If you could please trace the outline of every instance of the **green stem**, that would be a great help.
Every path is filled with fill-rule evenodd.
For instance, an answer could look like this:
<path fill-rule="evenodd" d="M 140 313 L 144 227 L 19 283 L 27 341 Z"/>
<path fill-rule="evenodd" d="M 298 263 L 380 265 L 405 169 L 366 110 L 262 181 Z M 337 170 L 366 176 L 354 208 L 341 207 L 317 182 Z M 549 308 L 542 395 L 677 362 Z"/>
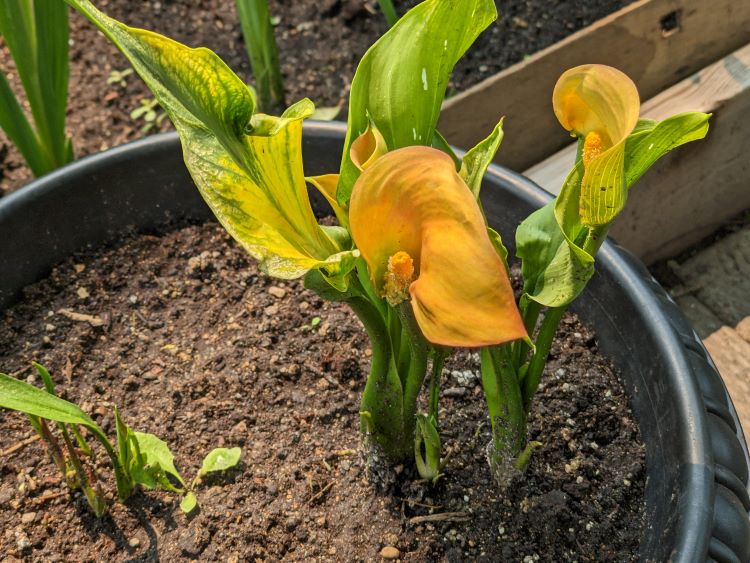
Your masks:
<path fill-rule="evenodd" d="M 533 397 L 538 387 L 539 383 L 553 339 L 560 321 L 567 307 L 563 306 L 548 309 L 543 319 L 535 342 L 536 350 L 530 361 L 526 374 L 523 380 L 523 399 L 526 412 L 528 412 Z"/>
<path fill-rule="evenodd" d="M 121 501 L 125 501 L 130 495 L 134 487 L 133 481 L 127 470 L 122 464 L 113 446 L 105 434 L 96 426 L 86 427 L 91 431 L 95 438 L 101 443 L 111 460 L 115 474 L 118 497 Z"/>
<path fill-rule="evenodd" d="M 77 489 L 77 482 L 68 475 L 68 467 L 63 453 L 57 441 L 51 433 L 44 419 L 32 415 L 28 415 L 33 428 L 46 444 L 51 458 L 60 471 L 65 481 L 71 489 Z"/>
<path fill-rule="evenodd" d="M 410 302 L 405 301 L 397 307 L 402 324 L 402 330 L 408 334 L 411 357 L 404 387 L 403 402 L 403 423 L 405 440 L 412 444 L 414 439 L 414 434 L 416 422 L 417 398 L 426 377 L 428 352 L 426 341 L 417 324 Z"/>
<path fill-rule="evenodd" d="M 88 473 L 84 467 L 67 432 L 64 432 L 63 437 L 69 454 L 69 458 L 78 477 L 78 481 L 91 508 L 97 517 L 101 517 L 106 507 L 104 499 L 95 477 L 94 473 Z"/>
<path fill-rule="evenodd" d="M 439 406 L 439 401 L 440 381 L 446 358 L 449 354 L 448 350 L 441 347 L 435 348 L 430 382 L 429 393 L 428 414 L 432 420 L 435 428 L 439 428 L 439 420 L 438 416 Z"/>
<path fill-rule="evenodd" d="M 481 368 L 482 382 L 488 407 L 495 449 L 496 453 L 508 452 L 514 458 L 524 447 L 526 440 L 526 412 L 524 408 L 518 378 L 511 361 L 511 348 L 509 344 L 498 346 L 481 348 Z"/>
<path fill-rule="evenodd" d="M 605 239 L 610 225 L 605 225 L 603 226 L 589 228 L 583 247 L 583 250 L 593 257 L 595 257 L 598 250 Z"/>
<path fill-rule="evenodd" d="M 399 17 L 391 0 L 378 0 L 379 5 L 388 24 L 391 28 L 398 21 Z"/>
<path fill-rule="evenodd" d="M 392 354 L 391 341 L 385 321 L 377 308 L 364 297 L 353 297 L 347 301 L 364 326 L 371 341 L 372 351 L 371 367 L 361 401 L 360 414 L 361 429 L 364 434 L 370 436 L 392 461 L 400 461 L 406 458 L 411 452 L 413 444 L 413 431 L 406 443 L 402 417 L 403 407 L 403 388 L 397 372 Z"/>
<path fill-rule="evenodd" d="M 541 308 L 540 304 L 530 299 L 525 299 L 526 303 L 522 307 L 522 317 L 527 333 L 531 339 L 534 333 Z M 518 340 L 512 345 L 514 366 L 517 372 L 523 364 L 530 348 L 526 340 Z"/>

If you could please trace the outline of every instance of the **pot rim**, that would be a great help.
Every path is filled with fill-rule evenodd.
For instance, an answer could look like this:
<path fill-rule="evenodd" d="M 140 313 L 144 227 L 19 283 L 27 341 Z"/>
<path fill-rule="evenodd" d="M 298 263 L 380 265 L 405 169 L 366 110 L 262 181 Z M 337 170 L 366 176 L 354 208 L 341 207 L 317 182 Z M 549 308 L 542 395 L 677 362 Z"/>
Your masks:
<path fill-rule="evenodd" d="M 697 529 L 711 530 L 714 526 L 716 495 L 716 470 L 705 398 L 687 356 L 686 346 L 706 353 L 700 341 L 692 331 L 696 343 L 686 342 L 685 336 L 676 329 L 675 321 L 664 312 L 664 300 L 669 298 L 638 260 L 630 256 L 608 239 L 602 246 L 597 257 L 598 269 L 606 270 L 617 282 L 620 288 L 636 307 L 634 311 L 647 329 L 660 337 L 664 359 L 670 370 L 664 374 L 670 379 L 671 389 L 678 395 L 673 399 L 679 410 L 679 419 L 686 422 L 668 435 L 659 435 L 660 442 L 679 440 L 683 454 L 681 462 L 695 467 L 687 473 L 681 489 L 690 491 L 691 496 L 682 508 L 675 532 L 676 544 L 672 552 L 676 561 L 694 560 L 695 554 L 706 553 L 713 538 L 706 539 L 692 532 Z M 116 161 L 123 162 L 136 158 L 144 151 L 179 144 L 178 133 L 172 132 L 154 135 L 84 157 L 44 176 L 0 199 L 0 227 L 6 219 L 22 211 L 29 203 L 44 199 L 51 190 L 65 190 L 65 180 L 71 175 L 91 174 L 92 170 L 102 170 Z M 528 179 L 501 166 L 491 164 L 486 175 L 512 187 L 518 197 L 528 204 L 537 207 L 544 205 L 553 197 Z M 346 123 L 309 121 L 304 124 L 305 133 L 339 140 L 346 132 Z M 729 416 L 734 420 L 737 438 L 744 453 L 746 465 L 750 465 L 750 458 L 737 415 L 727 394 Z M 654 398 L 648 398 L 652 405 L 656 404 Z M 460 157 L 465 152 L 455 150 Z M 597 299 L 589 293 L 588 298 Z"/>

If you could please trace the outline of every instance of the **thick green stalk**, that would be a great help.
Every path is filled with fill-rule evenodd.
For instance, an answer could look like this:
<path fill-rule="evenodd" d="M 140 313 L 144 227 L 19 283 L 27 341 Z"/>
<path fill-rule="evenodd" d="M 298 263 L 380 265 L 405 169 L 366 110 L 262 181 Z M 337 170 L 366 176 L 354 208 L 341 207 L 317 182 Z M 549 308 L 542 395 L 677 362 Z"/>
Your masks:
<path fill-rule="evenodd" d="M 391 0 L 378 0 L 379 5 L 388 24 L 391 28 L 398 21 L 399 17 Z"/>
<path fill-rule="evenodd" d="M 525 408 L 528 413 L 531 402 L 536 391 L 549 353 L 554 336 L 567 306 L 548 309 L 543 320 L 535 343 L 536 351 L 530 362 L 529 366 L 523 381 L 523 395 Z M 599 248 L 604 241 L 609 227 L 605 226 L 589 228 L 582 248 L 591 256 L 595 256 Z"/>
<path fill-rule="evenodd" d="M 481 348 L 481 368 L 482 382 L 487 403 L 492 430 L 495 453 L 499 455 L 507 454 L 508 458 L 513 458 L 521 452 L 526 443 L 526 427 L 527 417 L 524 409 L 521 391 L 518 379 L 511 360 L 511 348 L 509 344 L 498 346 Z"/>
<path fill-rule="evenodd" d="M 413 443 L 416 421 L 417 399 L 426 376 L 428 354 L 427 343 L 418 326 L 410 303 L 406 301 L 397 306 L 402 325 L 402 329 L 408 336 L 411 355 L 403 395 L 403 426 L 406 439 Z"/>
<path fill-rule="evenodd" d="M 267 0 L 237 0 L 237 7 L 242 31 L 256 84 L 261 110 L 266 111 L 272 110 L 274 105 L 283 106 L 284 102 L 284 92 L 276 42 L 272 23 L 270 19 Z"/>
<path fill-rule="evenodd" d="M 363 297 L 355 297 L 347 301 L 365 327 L 372 345 L 372 357 L 370 371 L 362 398 L 360 411 L 361 431 L 372 439 L 392 461 L 401 461 L 411 454 L 413 446 L 413 435 L 406 441 L 403 423 L 403 388 L 393 360 L 390 336 L 383 318 L 375 306 Z"/>

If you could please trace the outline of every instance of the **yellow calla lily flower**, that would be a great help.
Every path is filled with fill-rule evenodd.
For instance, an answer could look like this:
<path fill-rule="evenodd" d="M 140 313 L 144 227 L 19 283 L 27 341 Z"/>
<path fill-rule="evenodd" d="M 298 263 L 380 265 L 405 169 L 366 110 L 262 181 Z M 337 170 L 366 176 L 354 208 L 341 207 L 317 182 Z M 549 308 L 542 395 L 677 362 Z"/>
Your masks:
<path fill-rule="evenodd" d="M 605 65 L 590 64 L 572 68 L 564 73 L 557 82 L 553 95 L 553 109 L 562 126 L 584 140 L 582 155 L 585 170 L 582 183 L 579 210 L 582 224 L 589 226 L 600 226 L 608 224 L 623 208 L 627 195 L 624 173 L 624 155 L 626 139 L 638 122 L 640 107 L 639 97 L 635 84 L 621 71 Z"/>
<path fill-rule="evenodd" d="M 456 172 L 453 161 L 444 152 L 423 146 L 401 148 L 380 157 L 361 174 L 353 188 L 349 211 L 352 236 L 367 264 L 376 289 L 394 306 L 409 297 L 419 327 L 430 342 L 446 346 L 471 347 L 497 344 L 525 337 L 527 333 L 519 314 L 505 269 L 488 236 L 483 216 L 471 191 Z"/>

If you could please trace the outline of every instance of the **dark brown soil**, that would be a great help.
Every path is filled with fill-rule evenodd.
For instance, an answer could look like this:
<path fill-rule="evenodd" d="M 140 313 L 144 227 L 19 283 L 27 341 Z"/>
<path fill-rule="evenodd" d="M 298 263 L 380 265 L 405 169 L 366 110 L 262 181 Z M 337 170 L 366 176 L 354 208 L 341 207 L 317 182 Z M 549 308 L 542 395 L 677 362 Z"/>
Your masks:
<path fill-rule="evenodd" d="M 160 492 L 138 493 L 126 504 L 112 504 L 109 515 L 97 521 L 79 495 L 69 495 L 38 440 L 7 455 L 6 451 L 33 435 L 27 420 L 17 413 L 0 412 L 0 551 L 8 561 L 178 561 L 198 558 L 207 561 L 375 561 L 384 547 L 396 547 L 403 561 L 634 561 L 643 527 L 644 450 L 624 392 L 609 361 L 598 355 L 595 335 L 572 316 L 565 317 L 530 418 L 531 438 L 542 442 L 527 470 L 504 494 L 494 485 L 484 454 L 489 435 L 475 354 L 460 350 L 447 367 L 441 405 L 446 448 L 453 452 L 444 477 L 435 488 L 415 481 L 409 469 L 403 469 L 385 493 L 369 484 L 358 452 L 358 401 L 368 369 L 368 342 L 360 324 L 344 305 L 324 302 L 295 283 L 267 279 L 215 223 L 152 236 L 129 238 L 119 248 L 82 254 L 57 266 L 48 279 L 26 289 L 24 300 L 0 317 L 0 369 L 40 385 L 29 366 L 32 359 L 46 364 L 65 396 L 81 404 L 113 436 L 112 404 L 117 404 L 131 427 L 159 435 L 170 444 L 183 475 L 191 479 L 208 449 L 219 445 L 243 447 L 242 467 L 199 488 L 200 512 L 190 519 L 180 512 L 176 496 Z M 98 328 L 63 315 L 62 308 L 100 317 L 105 324 Z M 460 512 L 463 518 L 431 521 L 424 516 Z"/>
<path fill-rule="evenodd" d="M 288 102 L 308 96 L 319 106 L 334 106 L 345 102 L 356 64 L 369 46 L 387 29 L 375 0 L 270 0 L 271 14 L 279 18 L 277 33 Z M 130 119 L 129 114 L 144 100 L 153 98 L 137 76 L 128 76 L 124 86 L 106 83 L 111 71 L 127 69 L 128 64 L 115 48 L 82 17 L 75 13 L 71 17 L 71 58 L 68 126 L 78 158 L 144 136 L 145 121 Z M 500 18 L 478 41 L 459 65 L 449 88 L 449 95 L 466 88 L 627 4 L 633 0 L 496 0 Z M 244 80 L 252 81 L 233 0 L 100 0 L 94 3 L 108 14 L 129 24 L 154 30 L 192 46 L 206 46 L 217 52 Z M 29 182 L 32 178 L 16 150 L 0 130 L 0 196 Z M 0 70 L 6 73 L 15 89 L 20 92 L 19 81 L 8 52 L 0 40 Z M 416 4 L 415 0 L 395 0 L 399 13 Z M 166 119 L 162 124 L 151 128 L 148 133 L 171 129 Z"/>

